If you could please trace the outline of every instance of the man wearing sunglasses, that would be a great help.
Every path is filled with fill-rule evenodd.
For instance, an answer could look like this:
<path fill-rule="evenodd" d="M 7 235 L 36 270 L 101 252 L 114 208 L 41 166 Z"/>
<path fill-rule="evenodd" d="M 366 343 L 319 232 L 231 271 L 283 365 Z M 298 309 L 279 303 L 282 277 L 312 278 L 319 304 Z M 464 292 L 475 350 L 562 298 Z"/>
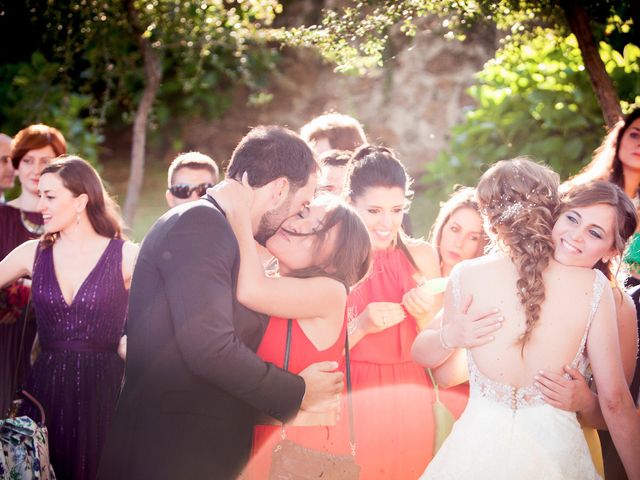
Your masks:
<path fill-rule="evenodd" d="M 172 208 L 178 205 L 196 200 L 203 196 L 208 188 L 217 183 L 219 179 L 219 172 L 217 164 L 208 156 L 198 152 L 190 152 L 181 154 L 174 159 L 169 167 L 168 174 L 168 188 L 165 195 L 168 206 Z"/>
<path fill-rule="evenodd" d="M 142 243 L 131 285 L 127 324 L 128 344 L 124 384 L 102 456 L 98 480 L 234 479 L 239 475 L 250 453 L 253 425 L 259 411 L 283 421 L 293 418 L 299 409 L 335 413 L 330 404 L 343 389 L 342 373 L 330 370 L 329 365 L 314 364 L 296 375 L 264 362 L 255 354 L 269 319 L 242 306 L 235 297 L 240 259 L 238 244 L 221 206 L 217 203 L 214 193 L 203 198 L 171 209 L 154 224 Z M 311 201 L 315 191 L 317 165 L 310 149 L 294 132 L 280 127 L 255 127 L 241 140 L 233 153 L 226 177 L 239 180 L 247 173 L 255 193 L 250 207 L 254 238 L 263 245 L 276 231 L 285 219 L 297 213 Z"/>
<path fill-rule="evenodd" d="M 15 173 L 10 157 L 11 145 L 12 138 L 2 133 L 0 133 L 0 204 L 5 203 L 5 196 L 4 192 L 14 187 Z"/>

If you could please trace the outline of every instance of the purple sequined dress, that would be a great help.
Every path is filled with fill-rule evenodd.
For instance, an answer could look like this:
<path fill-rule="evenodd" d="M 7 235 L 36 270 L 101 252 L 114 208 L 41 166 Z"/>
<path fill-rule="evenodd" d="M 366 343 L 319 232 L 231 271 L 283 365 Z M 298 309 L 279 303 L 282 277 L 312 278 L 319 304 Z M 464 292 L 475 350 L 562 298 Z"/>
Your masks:
<path fill-rule="evenodd" d="M 117 347 L 122 334 L 126 315 L 128 295 L 122 276 L 122 240 L 115 239 L 110 241 L 101 257 L 80 288 L 69 306 L 64 299 L 54 270 L 52 248 L 41 249 L 37 254 L 33 270 L 32 301 L 36 310 L 39 338 L 42 350 L 34 365 L 25 387 L 44 405 L 49 436 L 51 461 L 59 479 L 72 480 L 93 480 L 96 476 L 98 464 L 107 428 L 114 413 L 123 375 L 124 363 L 117 354 Z M 38 418 L 35 408 L 28 405 L 24 407 L 24 413 Z"/>

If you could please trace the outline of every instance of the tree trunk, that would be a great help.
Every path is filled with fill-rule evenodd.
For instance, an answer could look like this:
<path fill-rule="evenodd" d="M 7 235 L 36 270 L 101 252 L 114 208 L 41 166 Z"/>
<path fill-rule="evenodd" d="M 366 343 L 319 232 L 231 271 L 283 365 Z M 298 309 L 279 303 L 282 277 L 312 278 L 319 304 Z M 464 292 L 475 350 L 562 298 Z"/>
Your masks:
<path fill-rule="evenodd" d="M 617 93 L 601 59 L 596 42 L 590 27 L 589 17 L 580 2 L 575 0 L 562 0 L 561 4 L 571 31 L 575 35 L 582 55 L 583 61 L 607 125 L 610 129 L 622 116 L 622 111 Z"/>
<path fill-rule="evenodd" d="M 123 212 L 124 218 L 129 227 L 133 226 L 134 220 L 144 176 L 145 150 L 148 118 L 159 89 L 162 76 L 162 68 L 160 55 L 152 46 L 148 39 L 142 37 L 141 32 L 137 24 L 137 18 L 133 6 L 129 4 L 129 17 L 134 31 L 138 36 L 138 40 L 144 61 L 144 70 L 145 84 L 142 96 L 135 115 L 133 126 L 132 146 L 130 168 L 126 198 Z"/>

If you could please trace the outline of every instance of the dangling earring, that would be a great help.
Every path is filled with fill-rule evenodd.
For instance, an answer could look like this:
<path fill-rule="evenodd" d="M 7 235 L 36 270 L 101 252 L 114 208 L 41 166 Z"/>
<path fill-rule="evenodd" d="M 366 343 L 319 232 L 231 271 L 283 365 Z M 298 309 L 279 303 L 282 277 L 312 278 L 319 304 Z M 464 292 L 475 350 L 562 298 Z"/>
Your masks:
<path fill-rule="evenodd" d="M 79 225 L 80 223 L 80 216 L 78 211 L 76 214 L 76 224 Z"/>
<path fill-rule="evenodd" d="M 608 263 L 610 259 L 608 257 L 604 257 L 600 260 L 604 263 Z"/>

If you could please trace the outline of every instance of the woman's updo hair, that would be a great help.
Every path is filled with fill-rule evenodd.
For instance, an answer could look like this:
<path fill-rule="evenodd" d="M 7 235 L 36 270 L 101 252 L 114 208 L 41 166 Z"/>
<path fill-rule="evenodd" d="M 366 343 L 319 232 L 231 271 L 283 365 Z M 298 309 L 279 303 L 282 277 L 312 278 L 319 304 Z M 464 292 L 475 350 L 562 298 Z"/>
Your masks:
<path fill-rule="evenodd" d="M 581 208 L 601 204 L 612 206 L 616 213 L 613 226 L 614 242 L 613 246 L 619 253 L 623 252 L 627 241 L 635 231 L 637 226 L 637 215 L 635 206 L 631 200 L 620 187 L 608 181 L 602 180 L 596 180 L 581 184 L 574 185 L 564 192 L 561 199 L 561 213 L 577 208 Z M 601 258 L 594 267 L 602 271 L 609 280 L 613 280 L 615 276 L 611 269 L 610 261 L 604 262 Z"/>
<path fill-rule="evenodd" d="M 346 196 L 353 200 L 365 193 L 366 189 L 373 187 L 382 187 L 391 188 L 398 187 L 405 191 L 406 198 L 411 199 L 413 195 L 411 188 L 412 181 L 403 165 L 389 148 L 381 146 L 363 145 L 355 151 L 347 166 L 346 183 Z"/>
<path fill-rule="evenodd" d="M 547 267 L 554 251 L 551 233 L 556 219 L 559 206 L 558 189 L 560 176 L 549 168 L 538 164 L 526 158 L 516 158 L 497 162 L 483 174 L 477 187 L 477 196 L 479 205 L 490 235 L 503 246 L 518 271 L 517 293 L 525 312 L 526 320 L 526 329 L 520 339 L 523 348 L 531 336 L 532 331 L 540 315 L 541 305 L 545 298 L 545 288 L 542 274 Z"/>
<path fill-rule="evenodd" d="M 365 194 L 367 189 L 376 187 L 391 188 L 401 188 L 404 192 L 408 207 L 413 196 L 411 186 L 413 181 L 407 172 L 403 164 L 397 159 L 392 150 L 384 146 L 364 145 L 355 151 L 347 166 L 345 186 L 345 196 L 352 202 L 356 202 L 359 197 Z M 415 262 L 406 246 L 407 242 L 413 241 L 400 229 L 398 236 L 395 240 L 397 247 L 401 249 L 414 267 L 418 268 Z"/>

